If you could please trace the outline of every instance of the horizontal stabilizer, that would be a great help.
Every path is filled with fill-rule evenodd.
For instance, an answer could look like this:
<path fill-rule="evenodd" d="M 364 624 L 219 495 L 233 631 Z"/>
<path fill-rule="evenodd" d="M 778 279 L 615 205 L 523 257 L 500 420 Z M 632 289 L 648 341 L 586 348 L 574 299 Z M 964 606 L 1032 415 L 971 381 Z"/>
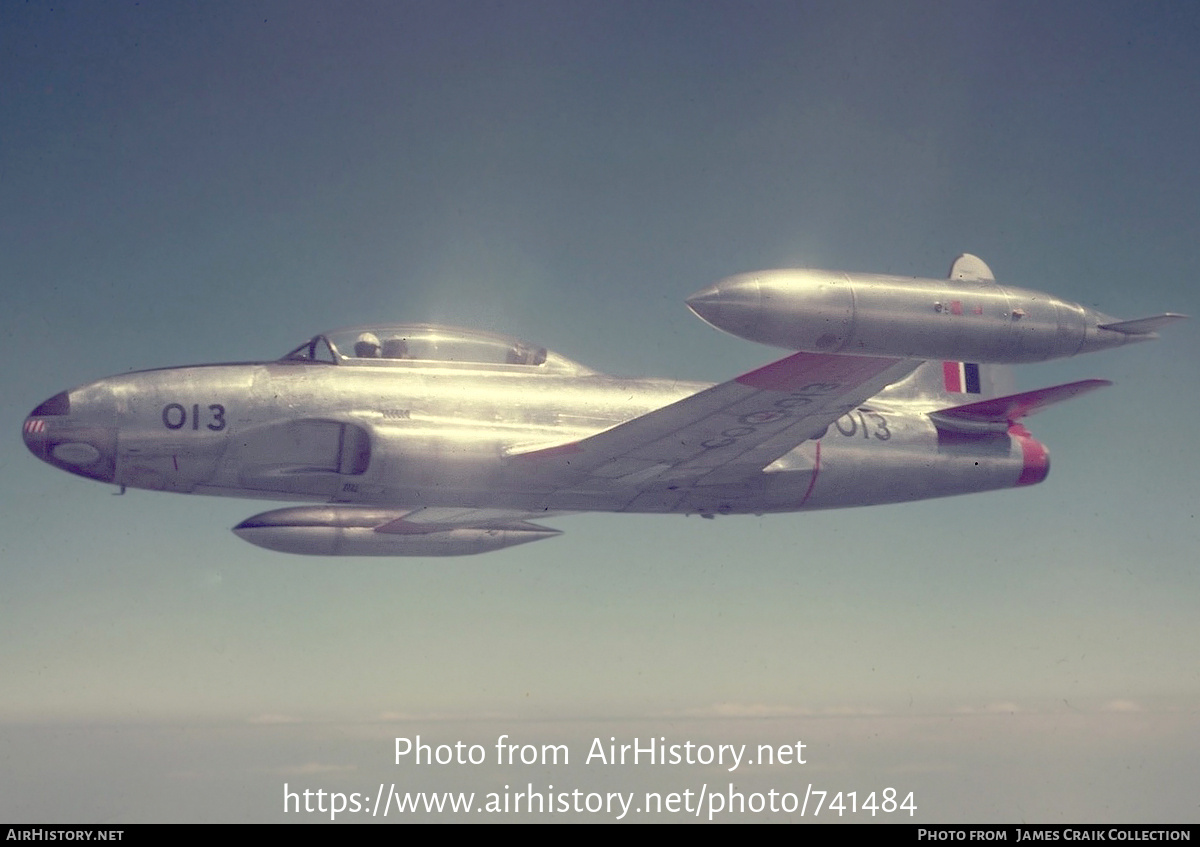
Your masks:
<path fill-rule="evenodd" d="M 1100 324 L 1099 328 L 1131 335 L 1147 334 L 1152 333 L 1169 324 L 1180 320 L 1187 319 L 1186 315 L 1174 313 L 1167 313 L 1160 315 L 1132 320 Z"/>
<path fill-rule="evenodd" d="M 987 431 L 1002 431 L 1015 421 L 1035 413 L 1051 405 L 1068 400 L 1099 388 L 1111 385 L 1110 380 L 1090 379 L 952 407 L 930 413 L 930 417 L 939 428 L 970 432 Z"/>

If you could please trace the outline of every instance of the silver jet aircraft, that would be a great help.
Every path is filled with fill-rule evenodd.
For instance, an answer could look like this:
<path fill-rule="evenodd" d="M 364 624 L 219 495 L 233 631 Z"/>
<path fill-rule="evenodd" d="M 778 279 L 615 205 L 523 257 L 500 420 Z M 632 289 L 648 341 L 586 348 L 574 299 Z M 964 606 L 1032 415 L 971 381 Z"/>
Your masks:
<path fill-rule="evenodd" d="M 1109 383 L 1092 379 L 1013 395 L 1005 384 L 1003 364 L 1042 360 L 1147 340 L 1179 314 L 1123 322 L 1039 292 L 999 285 L 981 259 L 963 254 L 943 281 L 811 270 L 764 271 L 730 278 L 688 299 L 691 310 L 721 330 L 798 352 L 718 385 L 608 377 L 533 344 L 489 334 L 431 325 L 373 326 L 319 334 L 276 361 L 167 368 L 115 376 L 57 394 L 34 409 L 24 423 L 24 442 L 38 458 L 72 473 L 124 487 L 306 503 L 257 514 L 233 528 L 238 537 L 270 550 L 317 555 L 462 555 L 498 549 L 560 534 L 531 520 L 584 511 L 718 515 L 787 512 L 907 501 L 1035 484 L 1047 477 L 1048 453 L 1021 423 L 1026 415 Z"/>

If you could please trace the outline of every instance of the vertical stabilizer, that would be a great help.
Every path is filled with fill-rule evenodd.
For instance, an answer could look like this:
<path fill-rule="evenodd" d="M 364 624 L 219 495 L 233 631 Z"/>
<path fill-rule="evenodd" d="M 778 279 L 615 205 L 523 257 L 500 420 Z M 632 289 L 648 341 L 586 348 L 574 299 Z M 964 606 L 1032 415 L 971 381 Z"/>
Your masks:
<path fill-rule="evenodd" d="M 926 400 L 936 404 L 957 405 L 1008 395 L 1015 391 L 1015 382 L 1011 366 L 944 361 L 926 361 L 905 379 L 888 387 L 879 395 L 880 399 L 909 401 Z"/>
<path fill-rule="evenodd" d="M 1009 366 L 949 361 L 931 361 L 923 362 L 909 377 L 887 388 L 880 396 L 885 399 L 908 400 L 927 400 L 932 402 L 959 405 L 1008 395 L 1015 391 L 1015 380 Z M 984 283 L 995 283 L 994 273 L 983 260 L 973 254 L 963 253 L 956 258 L 950 268 L 947 279 Z"/>

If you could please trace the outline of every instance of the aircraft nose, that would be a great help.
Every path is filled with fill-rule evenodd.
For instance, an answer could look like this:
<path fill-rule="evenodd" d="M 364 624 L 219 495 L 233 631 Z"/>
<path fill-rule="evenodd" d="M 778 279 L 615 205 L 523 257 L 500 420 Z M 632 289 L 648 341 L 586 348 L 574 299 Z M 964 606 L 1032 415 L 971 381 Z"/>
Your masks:
<path fill-rule="evenodd" d="M 72 415 L 72 405 L 70 393 L 64 391 L 47 400 L 34 409 L 25 420 L 23 427 L 23 439 L 28 449 L 39 459 L 73 473 L 106 482 L 113 482 L 115 475 L 116 439 L 116 427 L 93 425 L 99 421 L 81 420 Z"/>
<path fill-rule="evenodd" d="M 26 446 L 32 453 L 40 459 L 46 459 L 45 448 L 45 420 L 31 416 L 25 419 L 23 430 L 23 439 Z"/>
<path fill-rule="evenodd" d="M 51 418 L 70 415 L 70 401 L 68 392 L 64 391 L 45 401 L 35 408 L 25 420 L 23 428 L 23 438 L 27 447 L 34 455 L 43 460 L 48 460 L 47 418 Z"/>

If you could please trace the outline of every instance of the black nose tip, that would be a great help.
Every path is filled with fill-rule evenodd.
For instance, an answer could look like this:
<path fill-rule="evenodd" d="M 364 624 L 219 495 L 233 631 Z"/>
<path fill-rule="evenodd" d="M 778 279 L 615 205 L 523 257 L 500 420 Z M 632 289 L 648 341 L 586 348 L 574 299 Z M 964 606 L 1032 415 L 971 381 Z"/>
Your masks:
<path fill-rule="evenodd" d="M 97 426 L 85 403 L 78 403 L 73 416 L 70 395 L 64 391 L 50 398 L 33 410 L 23 424 L 23 439 L 28 449 L 38 458 L 71 473 L 106 482 L 114 481 L 115 474 L 117 429 L 112 426 Z"/>
<path fill-rule="evenodd" d="M 46 417 L 65 416 L 70 413 L 70 402 L 68 392 L 64 391 L 47 400 L 34 409 L 26 419 L 23 428 L 23 438 L 27 448 L 39 458 L 44 460 L 48 458 L 48 445 Z"/>
<path fill-rule="evenodd" d="M 51 416 L 61 416 L 70 414 L 70 401 L 68 392 L 64 391 L 51 398 L 41 404 L 30 413 L 29 418 Z"/>

